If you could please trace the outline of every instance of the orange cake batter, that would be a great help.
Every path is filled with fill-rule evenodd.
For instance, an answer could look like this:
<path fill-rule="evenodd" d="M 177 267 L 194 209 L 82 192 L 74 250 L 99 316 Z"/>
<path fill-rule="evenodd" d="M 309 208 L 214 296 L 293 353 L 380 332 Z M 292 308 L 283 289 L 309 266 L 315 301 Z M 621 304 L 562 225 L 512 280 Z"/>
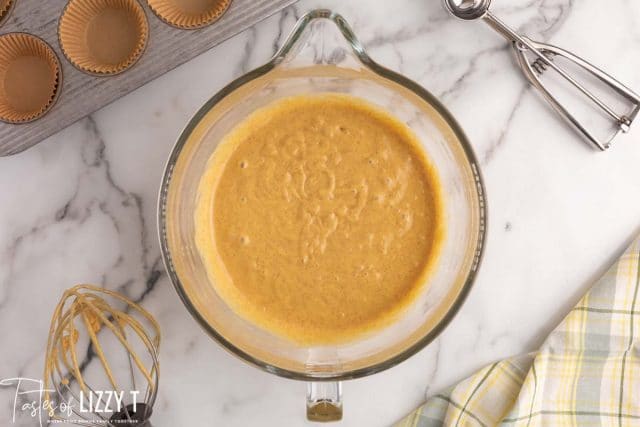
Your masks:
<path fill-rule="evenodd" d="M 384 326 L 411 303 L 422 289 L 437 259 L 444 234 L 444 224 L 441 188 L 435 171 L 426 158 L 414 134 L 399 120 L 373 105 L 347 95 L 325 94 L 286 98 L 256 111 L 229 133 L 214 153 L 200 182 L 195 220 L 197 245 L 211 280 L 220 296 L 239 314 L 266 330 L 303 344 L 325 344 L 354 339 Z"/>

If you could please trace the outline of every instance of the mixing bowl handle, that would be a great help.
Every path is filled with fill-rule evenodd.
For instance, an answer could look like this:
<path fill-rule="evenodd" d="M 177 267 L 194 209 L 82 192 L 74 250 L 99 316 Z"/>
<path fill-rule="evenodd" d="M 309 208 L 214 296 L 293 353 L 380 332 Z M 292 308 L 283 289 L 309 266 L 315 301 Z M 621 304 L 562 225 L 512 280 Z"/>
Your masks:
<path fill-rule="evenodd" d="M 309 382 L 307 385 L 307 418 L 309 421 L 324 422 L 338 421 L 342 419 L 343 410 L 342 403 L 342 382 Z"/>

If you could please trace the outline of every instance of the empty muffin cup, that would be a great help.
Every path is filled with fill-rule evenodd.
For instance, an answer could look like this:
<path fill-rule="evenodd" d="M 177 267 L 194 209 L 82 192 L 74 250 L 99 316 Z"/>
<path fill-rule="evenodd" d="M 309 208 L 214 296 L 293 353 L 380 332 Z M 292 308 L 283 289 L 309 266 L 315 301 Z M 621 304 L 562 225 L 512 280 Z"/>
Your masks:
<path fill-rule="evenodd" d="M 0 120 L 10 123 L 22 123 L 34 120 L 45 114 L 55 102 L 61 83 L 61 70 L 60 63 L 55 53 L 49 45 L 38 37 L 24 33 L 11 33 L 0 36 Z"/>
<path fill-rule="evenodd" d="M 4 23 L 10 12 L 16 0 L 0 0 L 0 25 Z"/>
<path fill-rule="evenodd" d="M 59 38 L 61 47 L 64 54 L 75 67 L 88 73 L 100 75 L 110 75 L 122 72 L 132 66 L 140 57 L 144 51 L 148 39 L 149 29 L 144 10 L 137 0 L 69 0 L 59 22 Z"/>
<path fill-rule="evenodd" d="M 230 5 L 233 0 L 147 0 L 149 6 L 155 14 L 168 24 L 181 29 L 196 29 L 211 24 L 216 21 L 223 15 Z"/>

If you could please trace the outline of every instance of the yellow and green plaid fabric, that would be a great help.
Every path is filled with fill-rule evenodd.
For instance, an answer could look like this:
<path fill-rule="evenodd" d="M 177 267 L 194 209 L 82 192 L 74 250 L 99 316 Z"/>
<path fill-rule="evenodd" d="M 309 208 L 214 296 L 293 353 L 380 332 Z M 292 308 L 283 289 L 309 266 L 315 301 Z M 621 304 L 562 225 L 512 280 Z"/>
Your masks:
<path fill-rule="evenodd" d="M 538 352 L 495 363 L 447 390 L 430 398 L 426 403 L 397 424 L 397 427 L 470 426 L 640 426 L 640 297 L 639 293 L 640 273 L 639 262 L 640 238 L 631 245 L 622 257 L 597 283 L 551 334 Z"/>

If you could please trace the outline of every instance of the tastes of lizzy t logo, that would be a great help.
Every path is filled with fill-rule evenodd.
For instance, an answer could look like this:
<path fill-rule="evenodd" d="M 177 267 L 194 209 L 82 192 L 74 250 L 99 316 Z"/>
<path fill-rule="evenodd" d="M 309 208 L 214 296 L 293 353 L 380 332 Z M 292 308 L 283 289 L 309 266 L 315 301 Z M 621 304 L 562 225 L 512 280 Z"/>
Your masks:
<path fill-rule="evenodd" d="M 44 382 L 40 380 L 21 377 L 0 380 L 0 386 L 15 388 L 12 407 L 11 422 L 15 423 L 19 416 L 28 416 L 32 418 L 37 418 L 41 427 L 50 422 L 54 422 L 54 418 L 63 419 L 74 423 L 73 417 L 74 413 L 80 416 L 84 414 L 98 414 L 107 419 L 112 415 L 123 410 L 124 406 L 125 391 L 96 391 L 86 394 L 80 390 L 78 402 L 72 398 L 66 401 L 55 401 L 44 397 L 48 395 L 57 395 L 55 389 L 44 389 Z M 137 408 L 137 400 L 139 391 L 129 391 L 132 402 L 133 413 Z"/>

